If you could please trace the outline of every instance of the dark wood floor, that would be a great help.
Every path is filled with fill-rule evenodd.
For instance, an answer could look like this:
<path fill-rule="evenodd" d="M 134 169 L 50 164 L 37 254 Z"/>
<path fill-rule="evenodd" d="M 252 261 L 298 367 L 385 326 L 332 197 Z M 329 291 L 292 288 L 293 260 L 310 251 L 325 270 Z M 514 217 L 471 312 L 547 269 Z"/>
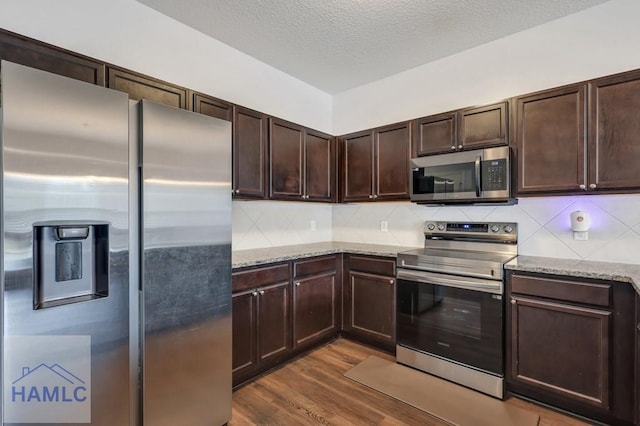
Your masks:
<path fill-rule="evenodd" d="M 344 377 L 343 373 L 371 355 L 387 359 L 393 359 L 390 355 L 345 339 L 339 339 L 241 388 L 234 392 L 231 426 L 248 425 L 349 425 L 446 425 L 450 424 Z M 575 426 L 587 424 L 516 398 L 510 398 L 505 402 L 533 412 L 540 416 L 540 426 Z"/>

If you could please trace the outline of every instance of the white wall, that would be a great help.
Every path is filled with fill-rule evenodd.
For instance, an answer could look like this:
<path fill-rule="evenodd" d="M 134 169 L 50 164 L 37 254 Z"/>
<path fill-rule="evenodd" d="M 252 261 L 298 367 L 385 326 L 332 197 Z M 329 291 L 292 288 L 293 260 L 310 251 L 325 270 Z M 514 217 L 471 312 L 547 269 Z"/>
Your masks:
<path fill-rule="evenodd" d="M 632 69 L 640 68 L 640 57 L 637 53 L 640 42 L 640 0 L 613 0 L 604 4 L 451 56 L 336 95 L 333 99 L 333 134 L 342 134 L 464 107 L 484 104 L 505 98 Z"/>
<path fill-rule="evenodd" d="M 331 96 L 309 85 L 157 12 L 133 0 L 111 0 L 107 1 L 87 0 L 1 0 L 0 5 L 0 27 L 24 35 L 92 57 L 171 82 L 322 131 L 331 132 Z"/>

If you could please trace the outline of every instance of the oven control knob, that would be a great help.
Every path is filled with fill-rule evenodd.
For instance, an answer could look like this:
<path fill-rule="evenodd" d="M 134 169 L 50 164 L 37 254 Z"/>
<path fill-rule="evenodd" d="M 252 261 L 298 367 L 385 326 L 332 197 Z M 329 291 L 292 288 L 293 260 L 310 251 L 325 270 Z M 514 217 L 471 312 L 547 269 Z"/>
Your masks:
<path fill-rule="evenodd" d="M 440 231 L 444 231 L 445 229 L 445 225 L 443 224 L 438 224 L 438 230 Z"/>
<path fill-rule="evenodd" d="M 510 233 L 514 230 L 513 229 L 511 226 L 507 225 L 503 227 L 503 229 L 505 233 Z"/>
<path fill-rule="evenodd" d="M 492 225 L 490 229 L 493 233 L 499 232 L 500 228 L 498 225 Z"/>
<path fill-rule="evenodd" d="M 428 230 L 433 231 L 435 228 L 435 224 L 431 223 L 430 222 L 427 226 Z"/>

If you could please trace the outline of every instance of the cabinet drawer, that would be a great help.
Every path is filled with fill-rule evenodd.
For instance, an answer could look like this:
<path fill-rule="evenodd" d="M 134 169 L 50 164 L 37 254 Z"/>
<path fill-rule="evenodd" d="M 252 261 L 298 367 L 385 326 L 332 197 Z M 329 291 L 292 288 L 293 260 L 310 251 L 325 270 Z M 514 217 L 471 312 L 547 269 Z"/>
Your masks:
<path fill-rule="evenodd" d="M 384 259 L 369 257 L 357 256 L 353 255 L 349 257 L 349 269 L 359 271 L 375 274 L 390 276 L 395 276 L 395 268 L 396 264 L 395 259 Z"/>
<path fill-rule="evenodd" d="M 574 302 L 607 307 L 611 307 L 611 285 L 607 284 L 588 283 L 538 277 L 518 275 L 514 274 L 511 278 L 511 292 L 526 295 L 557 299 L 570 302 Z"/>
<path fill-rule="evenodd" d="M 232 282 L 233 292 L 237 292 L 245 290 L 282 282 L 289 281 L 289 263 L 257 268 L 233 273 L 232 278 Z"/>
<path fill-rule="evenodd" d="M 298 277 L 309 275 L 316 274 L 327 271 L 334 271 L 336 268 L 336 256 L 328 256 L 330 257 L 315 258 L 306 260 L 298 261 L 294 262 L 294 269 L 293 276 L 297 278 Z"/>

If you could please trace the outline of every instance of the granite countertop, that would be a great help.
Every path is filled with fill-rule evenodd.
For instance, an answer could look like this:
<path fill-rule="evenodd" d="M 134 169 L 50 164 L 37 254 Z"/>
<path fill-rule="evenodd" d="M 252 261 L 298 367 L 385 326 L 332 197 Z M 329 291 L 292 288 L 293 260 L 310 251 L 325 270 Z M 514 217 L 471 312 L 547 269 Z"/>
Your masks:
<path fill-rule="evenodd" d="M 345 242 L 321 242 L 277 247 L 232 251 L 232 265 L 233 269 L 271 263 L 329 254 L 345 253 L 392 257 L 396 257 L 397 253 L 418 248 L 414 247 L 385 245 L 354 243 Z"/>
<path fill-rule="evenodd" d="M 624 282 L 630 283 L 639 294 L 640 292 L 640 265 L 586 260 L 564 259 L 530 256 L 520 256 L 507 263 L 504 267 L 509 270 L 552 274 Z"/>

